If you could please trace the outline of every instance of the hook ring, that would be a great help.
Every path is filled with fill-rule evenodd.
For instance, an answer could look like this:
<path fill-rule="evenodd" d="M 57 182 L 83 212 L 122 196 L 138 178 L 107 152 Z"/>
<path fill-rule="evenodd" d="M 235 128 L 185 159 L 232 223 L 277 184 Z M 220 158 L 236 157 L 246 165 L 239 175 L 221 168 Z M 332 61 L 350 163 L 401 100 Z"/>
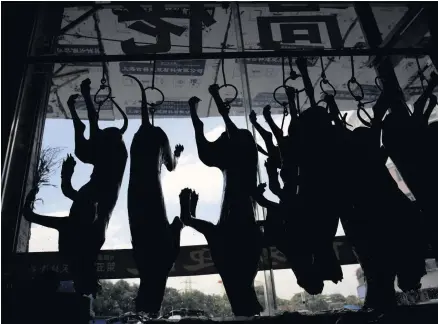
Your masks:
<path fill-rule="evenodd" d="M 94 101 L 97 105 L 102 106 L 111 96 L 112 91 L 111 87 L 102 83 L 100 86 L 99 90 L 95 93 L 94 97 Z M 99 100 L 97 98 L 100 92 L 105 89 L 108 89 L 108 94 L 105 99 Z"/>
<path fill-rule="evenodd" d="M 288 104 L 287 102 L 280 102 L 277 97 L 277 94 L 278 90 L 283 89 L 287 90 L 286 89 L 287 86 L 283 85 L 282 85 L 278 87 L 274 90 L 273 97 L 274 97 L 274 101 L 280 105 L 281 107 L 285 108 L 289 105 Z"/>
<path fill-rule="evenodd" d="M 233 88 L 234 92 L 235 92 L 234 97 L 233 97 L 230 99 L 226 99 L 226 101 L 224 103 L 225 105 L 230 106 L 232 102 L 234 102 L 236 99 L 238 95 L 238 91 L 236 87 L 234 85 L 230 84 L 224 84 L 218 88 L 218 91 L 220 91 L 220 89 L 229 87 Z"/>
<path fill-rule="evenodd" d="M 368 127 L 372 127 L 372 123 L 373 119 L 368 112 L 364 109 L 364 105 L 361 103 L 359 103 L 357 107 L 357 116 L 360 121 L 366 126 Z M 366 117 L 370 120 L 368 121 L 367 121 L 363 118 L 361 114 L 362 112 L 365 113 Z"/>
<path fill-rule="evenodd" d="M 148 105 L 153 108 L 154 108 L 160 105 L 164 102 L 164 95 L 162 91 L 154 86 L 149 86 L 144 89 L 145 94 L 148 89 L 152 90 L 156 90 L 161 96 L 161 100 L 155 103 L 151 103 L 146 101 L 146 105 Z"/>
<path fill-rule="evenodd" d="M 336 90 L 332 84 L 326 79 L 322 79 L 320 82 L 320 87 L 322 91 L 325 94 L 323 95 L 328 95 L 329 93 L 324 89 L 323 84 L 325 84 L 329 86 L 332 90 L 333 92 L 333 96 L 335 97 L 337 93 Z"/>
<path fill-rule="evenodd" d="M 356 80 L 353 76 L 347 83 L 347 87 L 349 91 L 352 96 L 356 101 L 360 101 L 363 100 L 364 96 L 364 91 L 362 87 Z M 360 96 L 355 95 L 352 89 L 352 84 L 356 84 L 360 91 Z"/>
<path fill-rule="evenodd" d="M 283 85 L 279 87 L 288 87 L 287 82 L 287 81 L 291 80 L 294 81 L 298 78 L 302 76 L 300 75 L 296 74 L 294 75 L 298 75 L 296 77 L 291 75 L 292 76 L 290 76 L 283 81 Z M 295 89 L 296 93 L 300 93 L 304 91 L 306 89 L 304 88 L 303 88 L 299 90 Z"/>

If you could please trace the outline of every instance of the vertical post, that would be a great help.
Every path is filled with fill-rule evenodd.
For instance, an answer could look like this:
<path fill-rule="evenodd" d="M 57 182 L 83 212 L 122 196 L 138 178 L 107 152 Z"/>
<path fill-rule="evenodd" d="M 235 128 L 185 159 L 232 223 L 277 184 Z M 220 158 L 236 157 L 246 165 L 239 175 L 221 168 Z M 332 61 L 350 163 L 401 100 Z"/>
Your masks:
<path fill-rule="evenodd" d="M 6 259 L 4 264 L 10 264 L 12 255 L 17 252 L 26 252 L 28 248 L 28 243 L 30 236 L 30 224 L 22 218 L 22 207 L 25 195 L 29 190 L 38 161 L 45 119 L 47 102 L 50 86 L 53 64 L 39 65 L 27 65 L 15 109 L 15 113 L 10 135 L 2 172 L 2 231 L 3 255 Z M 56 45 L 56 36 L 61 25 L 63 9 L 61 5 L 52 5 L 48 3 L 42 3 L 38 5 L 36 21 L 31 40 L 30 55 L 40 55 L 53 53 Z"/>
<path fill-rule="evenodd" d="M 378 25 L 369 2 L 355 2 L 354 7 L 365 39 L 369 47 L 373 49 L 380 47 L 383 41 Z M 376 73 L 383 81 L 385 85 L 392 87 L 393 91 L 396 91 L 398 95 L 404 98 L 403 93 L 400 87 L 390 58 L 384 58 L 378 66 L 375 66 Z M 407 114 L 407 111 L 397 111 L 397 113 L 402 113 Z"/>
<path fill-rule="evenodd" d="M 204 10 L 204 5 L 200 2 L 190 4 L 190 8 L 191 14 L 190 14 L 189 37 L 189 52 L 195 54 L 202 53 L 202 45 L 203 41 L 202 36 L 202 22 L 201 18 Z"/>
<path fill-rule="evenodd" d="M 240 70 L 242 85 L 243 99 L 243 103 L 245 111 L 245 117 L 247 128 L 252 130 L 254 138 L 256 138 L 256 133 L 254 127 L 249 122 L 249 113 L 252 109 L 252 99 L 248 73 L 246 59 L 238 59 Z M 263 270 L 265 279 L 264 287 L 265 297 L 265 303 L 266 307 L 265 312 L 269 315 L 273 315 L 276 308 L 276 298 L 274 278 L 272 267 L 268 270 Z M 237 42 L 237 47 L 239 51 L 244 51 L 244 43 L 243 38 L 242 23 L 240 15 L 240 8 L 237 2 L 231 2 L 231 8 L 233 11 L 233 22 L 234 24 Z M 270 249 L 268 248 L 266 253 L 262 253 L 263 264 L 272 264 Z M 256 212 L 259 219 L 259 211 L 262 210 L 262 220 L 266 218 L 265 212 L 263 208 L 256 208 Z M 258 166 L 258 180 L 261 181 L 260 166 L 260 160 Z"/>

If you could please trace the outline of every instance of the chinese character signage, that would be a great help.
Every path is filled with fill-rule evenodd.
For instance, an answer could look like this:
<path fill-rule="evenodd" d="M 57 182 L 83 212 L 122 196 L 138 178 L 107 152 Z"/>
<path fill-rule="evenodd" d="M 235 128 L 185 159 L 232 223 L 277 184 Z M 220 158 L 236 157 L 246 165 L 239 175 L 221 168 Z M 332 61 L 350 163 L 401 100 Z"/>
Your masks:
<path fill-rule="evenodd" d="M 112 111 L 113 109 L 113 104 L 111 100 L 110 99 L 106 100 L 107 96 L 105 95 L 100 95 L 100 94 L 96 96 L 96 98 L 97 102 L 101 102 L 101 101 L 105 100 L 104 102 L 100 109 L 102 111 Z M 79 96 L 76 100 L 75 107 L 78 112 L 81 111 L 86 111 L 86 105 L 83 97 Z M 93 95 L 93 99 L 94 101 L 94 97 Z"/>
<path fill-rule="evenodd" d="M 16 270 L 19 277 L 26 278 L 51 270 L 57 272 L 62 280 L 67 280 L 71 279 L 68 265 L 63 262 L 57 252 L 36 252 L 32 253 L 21 253 L 16 255 Z M 132 254 L 132 250 L 102 250 L 99 255 L 95 265 L 99 278 L 106 279 L 129 278 L 134 278 L 138 277 L 138 272 Z M 188 276 L 212 274 L 217 272 L 214 266 L 208 246 L 204 245 L 197 246 L 182 246 L 180 252 L 179 256 L 173 268 L 170 273 L 170 276 Z M 334 242 L 334 247 L 337 255 L 343 264 L 353 264 L 357 262 L 355 257 L 350 247 L 343 237 L 337 237 Z M 272 265 L 274 269 L 286 269 L 289 267 L 283 254 L 275 248 L 271 248 Z M 263 259 L 261 254 L 260 265 L 260 270 L 266 269 L 270 266 L 263 263 Z M 267 256 L 267 249 L 262 252 Z M 154 266 L 152 259 L 149 266 Z"/>
<path fill-rule="evenodd" d="M 187 101 L 164 101 L 160 106 L 156 107 L 155 111 L 154 116 L 161 117 L 186 117 L 190 116 L 190 112 L 189 107 Z M 141 116 L 141 108 L 138 106 L 134 107 L 129 105 L 126 109 L 127 117 L 137 116 Z"/>
<path fill-rule="evenodd" d="M 172 47 L 171 40 L 173 36 L 180 37 L 187 31 L 188 27 L 184 25 L 176 24 L 170 22 L 164 19 L 169 18 L 183 20 L 189 20 L 190 24 L 190 30 L 189 45 L 191 52 L 202 52 L 202 35 L 203 27 L 209 27 L 216 23 L 212 14 L 207 11 L 202 4 L 191 4 L 190 8 L 181 8 L 178 10 L 166 10 L 164 3 L 155 3 L 147 10 L 138 4 L 129 3 L 125 5 L 123 10 L 113 10 L 119 23 L 129 22 L 128 28 L 138 33 L 143 34 L 156 39 L 155 43 L 141 45 L 132 38 L 127 39 L 121 42 L 122 51 L 126 54 L 165 53 L 170 51 Z"/>
<path fill-rule="evenodd" d="M 56 50 L 59 55 L 98 55 L 100 54 L 98 45 L 63 45 L 63 44 L 57 46 Z M 84 62 L 80 63 L 75 63 L 74 66 L 101 66 L 101 62 L 88 62 L 82 63 Z"/>
<path fill-rule="evenodd" d="M 159 60 L 160 54 L 189 53 L 206 53 L 235 52 L 243 50 L 237 46 L 235 17 L 231 16 L 229 27 L 230 10 L 236 9 L 232 4 L 228 8 L 197 3 L 176 5 L 160 3 L 125 4 L 115 7 L 106 7 L 98 12 L 105 55 L 120 55 L 158 53 L 155 68 L 155 85 L 164 93 L 165 103 L 156 112 L 155 117 L 189 117 L 185 102 L 193 95 L 202 99 L 198 112 L 200 117 L 219 116 L 208 92 L 208 86 L 215 82 L 222 86 L 220 60 Z M 308 49 L 351 48 L 366 44 L 352 4 L 343 4 L 279 3 L 273 3 L 241 5 L 240 15 L 244 50 L 259 51 L 285 49 Z M 127 79 L 124 74 L 133 74 L 146 86 L 152 86 L 153 62 L 147 61 L 122 61 L 108 63 L 110 82 L 115 99 L 131 118 L 140 118 L 138 101 L 140 97 L 138 87 L 131 79 Z M 257 111 L 267 104 L 272 106 L 274 114 L 282 113 L 282 107 L 272 99 L 272 91 L 283 82 L 282 57 L 258 58 L 245 58 L 252 97 L 252 108 Z M 96 55 L 100 53 L 91 16 L 61 37 L 56 51 L 60 55 Z M 341 110 L 356 109 L 357 105 L 349 93 L 346 84 L 351 75 L 351 65 L 348 57 L 323 57 L 324 70 L 330 82 L 337 91 L 336 99 Z M 232 105 L 234 116 L 241 116 L 251 107 L 244 107 L 242 96 L 242 78 L 243 72 L 240 59 L 227 59 L 225 63 L 225 73 L 227 81 L 238 87 L 240 94 Z M 369 66 L 368 57 L 355 57 L 355 75 L 364 88 L 366 102 L 375 100 L 380 92 L 376 91 L 374 86 L 375 70 Z M 406 59 L 395 68 L 399 81 L 407 96 L 415 96 L 421 91 L 419 81 L 412 82 L 412 76 L 418 74 L 414 60 Z M 100 62 L 78 64 L 86 66 L 90 70 L 59 91 L 61 101 L 65 106 L 70 93 L 78 93 L 81 77 L 90 77 L 94 86 L 98 87 L 102 74 Z M 391 26 L 402 17 L 405 11 L 389 7 L 382 11 L 377 8 L 380 31 L 389 32 Z M 315 95 L 320 96 L 319 82 L 322 70 L 319 57 L 308 57 L 309 76 L 315 87 Z M 64 26 L 84 14 L 88 9 L 84 7 L 69 7 L 64 10 Z M 111 120 L 121 117 L 109 101 L 101 109 L 101 120 Z M 48 108 L 48 118 L 68 118 L 68 112 L 64 113 L 56 104 Z M 78 111 L 81 119 L 86 119 L 86 110 L 80 101 Z M 287 82 L 297 88 L 302 89 L 302 79 Z M 285 77 L 289 76 L 289 62 L 285 56 Z M 69 65 L 62 73 L 71 72 L 77 65 Z M 307 105 L 303 92 L 300 96 L 300 105 Z M 279 100 L 285 100 L 284 94 L 279 94 Z M 224 45 L 224 38 L 228 28 L 228 37 Z M 293 69 L 297 70 L 293 62 Z"/>
<path fill-rule="evenodd" d="M 193 60 L 189 61 L 157 61 L 156 64 L 155 75 L 169 75 L 192 76 L 203 76 L 204 74 L 206 62 L 205 60 Z M 119 65 L 120 69 L 120 73 L 124 74 L 143 75 L 152 75 L 153 71 L 153 62 L 120 62 Z"/>

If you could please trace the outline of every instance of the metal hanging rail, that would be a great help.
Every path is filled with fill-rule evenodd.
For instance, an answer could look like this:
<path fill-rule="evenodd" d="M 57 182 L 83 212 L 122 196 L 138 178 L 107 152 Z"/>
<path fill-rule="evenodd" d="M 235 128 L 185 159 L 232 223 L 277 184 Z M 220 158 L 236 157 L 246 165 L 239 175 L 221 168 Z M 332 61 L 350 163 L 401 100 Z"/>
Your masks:
<path fill-rule="evenodd" d="M 351 48 L 341 48 L 339 49 L 307 49 L 299 50 L 253 51 L 223 52 L 191 53 L 171 53 L 155 54 L 151 53 L 143 54 L 133 54 L 127 55 L 123 54 L 109 55 L 52 55 L 30 56 L 27 61 L 28 64 L 51 63 L 74 63 L 99 62 L 148 61 L 157 60 L 161 61 L 174 60 L 218 59 L 255 58 L 265 58 L 311 56 L 321 56 L 325 57 L 330 56 L 388 56 L 392 55 L 413 56 L 411 57 L 426 55 L 430 55 L 430 49 L 426 48 L 371 48 L 367 49 Z"/>

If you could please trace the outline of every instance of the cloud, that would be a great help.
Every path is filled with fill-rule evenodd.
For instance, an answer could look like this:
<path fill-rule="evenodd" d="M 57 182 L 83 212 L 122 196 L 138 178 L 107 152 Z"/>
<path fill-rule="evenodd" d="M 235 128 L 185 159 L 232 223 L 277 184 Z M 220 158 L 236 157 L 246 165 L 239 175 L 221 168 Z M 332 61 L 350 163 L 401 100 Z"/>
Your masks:
<path fill-rule="evenodd" d="M 205 134 L 206 139 L 210 141 L 214 141 L 215 140 L 225 131 L 225 127 L 222 125 L 218 125 L 218 126 L 211 130 L 206 133 Z"/>
<path fill-rule="evenodd" d="M 163 192 L 170 222 L 179 212 L 179 192 L 186 187 L 190 187 L 196 190 L 200 195 L 199 209 L 200 219 L 204 214 L 217 216 L 223 187 L 223 177 L 219 169 L 205 166 L 199 159 L 195 148 L 191 155 L 185 151 L 179 160 L 179 164 L 175 171 L 169 172 L 163 167 L 162 180 Z M 131 243 L 128 217 L 126 209 L 126 198 L 120 198 L 107 230 L 107 239 L 102 249 L 131 249 Z M 37 225 L 32 225 L 31 230 L 30 251 L 58 251 L 58 231 Z M 279 298 L 291 298 L 294 294 L 303 291 L 296 283 L 295 276 L 290 269 L 274 271 L 275 288 Z M 345 295 L 356 294 L 357 281 L 355 275 L 358 265 L 343 266 L 345 280 L 337 285 L 329 282 L 325 283 L 324 294 L 340 292 Z M 190 277 L 192 289 L 196 289 L 209 294 L 213 293 L 224 294 L 223 286 L 219 283 L 220 275 L 207 275 Z M 185 246 L 206 244 L 205 237 L 191 228 L 187 227 L 182 229 L 181 238 L 181 245 Z M 187 277 L 173 277 L 168 280 L 167 286 L 183 290 L 186 286 Z M 217 139 L 225 129 L 222 124 L 204 133 L 209 142 Z M 57 206 L 61 211 L 45 215 L 60 216 L 68 216 L 67 206 Z M 267 176 L 263 164 L 265 158 L 259 155 L 262 174 L 262 181 L 267 181 Z M 264 272 L 259 272 L 256 278 L 256 285 L 264 283 Z M 270 130 L 263 117 L 259 117 L 258 121 L 265 129 Z M 274 115 L 273 118 L 277 125 L 281 125 L 282 115 Z M 343 235 L 343 228 L 339 225 L 337 235 Z M 257 135 L 257 142 L 264 147 L 263 140 Z M 130 283 L 139 283 L 139 279 L 128 279 Z M 284 127 L 286 131 L 290 118 L 286 118 Z M 269 195 L 269 189 L 267 189 L 267 197 L 271 199 Z M 85 173 L 81 170 L 81 175 Z"/>
<path fill-rule="evenodd" d="M 197 191 L 200 196 L 200 204 L 216 203 L 221 200 L 223 177 L 221 172 L 218 168 L 208 167 L 201 162 L 197 156 L 195 156 L 190 154 L 180 158 L 181 160 L 176 169 L 172 172 L 167 172 L 167 170 L 163 170 L 162 182 L 163 192 L 166 204 L 179 204 L 179 195 L 182 189 L 188 187 Z"/>
<path fill-rule="evenodd" d="M 45 227 L 32 223 L 31 226 L 31 234 L 29 242 L 29 252 L 41 252 L 58 251 L 58 232 L 57 230 Z M 61 211 L 57 212 L 51 212 L 44 215 L 59 217 L 64 216 L 64 217 L 68 215 L 70 211 Z"/>

